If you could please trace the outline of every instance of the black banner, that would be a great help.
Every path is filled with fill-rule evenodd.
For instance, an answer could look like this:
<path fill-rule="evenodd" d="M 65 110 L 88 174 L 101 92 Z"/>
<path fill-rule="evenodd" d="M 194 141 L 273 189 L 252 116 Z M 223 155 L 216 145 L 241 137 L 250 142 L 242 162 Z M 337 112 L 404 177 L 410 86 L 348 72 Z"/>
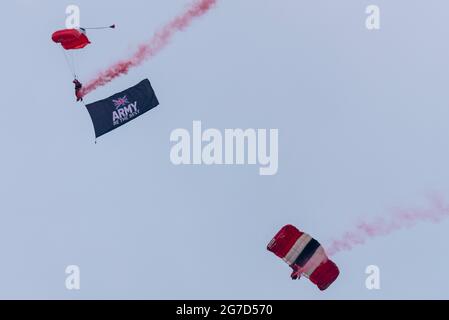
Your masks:
<path fill-rule="evenodd" d="M 149 80 L 145 79 L 137 85 L 103 100 L 102 100 L 86 105 L 86 107 L 91 117 L 95 129 L 95 133 L 97 138 L 131 121 L 158 106 L 159 103 L 154 91 Z"/>

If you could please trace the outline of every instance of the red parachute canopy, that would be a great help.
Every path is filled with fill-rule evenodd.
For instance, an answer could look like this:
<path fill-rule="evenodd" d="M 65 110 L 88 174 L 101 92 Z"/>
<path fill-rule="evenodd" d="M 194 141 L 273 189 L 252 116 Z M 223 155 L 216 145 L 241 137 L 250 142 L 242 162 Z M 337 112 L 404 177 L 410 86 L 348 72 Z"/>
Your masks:
<path fill-rule="evenodd" d="M 339 268 L 327 256 L 323 248 L 320 243 L 307 234 L 298 230 L 297 228 L 291 225 L 287 225 L 281 229 L 269 244 L 267 249 L 285 261 L 293 270 L 292 278 L 295 279 L 299 273 L 306 277 L 322 291 L 326 290 L 339 276 Z"/>
<path fill-rule="evenodd" d="M 64 49 L 69 50 L 81 49 L 87 46 L 90 42 L 83 30 L 73 29 L 65 29 L 54 32 L 52 36 L 52 40 L 56 43 L 60 43 Z"/>

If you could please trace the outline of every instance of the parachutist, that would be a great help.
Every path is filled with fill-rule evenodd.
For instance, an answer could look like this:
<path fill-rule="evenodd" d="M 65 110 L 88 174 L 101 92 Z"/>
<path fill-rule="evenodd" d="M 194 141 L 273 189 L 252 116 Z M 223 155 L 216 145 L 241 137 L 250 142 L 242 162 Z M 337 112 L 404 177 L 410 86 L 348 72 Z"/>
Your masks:
<path fill-rule="evenodd" d="M 82 94 L 81 96 L 82 83 L 80 82 L 76 79 L 74 79 L 73 82 L 75 86 L 75 94 L 78 102 L 81 101 L 83 101 Z"/>

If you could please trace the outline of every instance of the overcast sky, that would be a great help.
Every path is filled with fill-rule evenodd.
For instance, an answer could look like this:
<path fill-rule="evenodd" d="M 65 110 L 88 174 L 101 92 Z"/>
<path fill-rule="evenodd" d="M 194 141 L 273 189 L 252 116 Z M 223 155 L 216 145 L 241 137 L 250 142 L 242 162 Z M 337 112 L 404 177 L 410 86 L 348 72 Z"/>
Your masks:
<path fill-rule="evenodd" d="M 87 80 L 108 65 L 131 54 L 138 44 L 149 39 L 155 30 L 183 10 L 189 1 L 103 1 L 3 1 L 1 68 L 2 107 L 0 175 L 0 298 L 115 299 L 370 299 L 449 298 L 448 220 L 439 224 L 423 224 L 367 243 L 351 251 L 334 256 L 342 277 L 324 294 L 306 280 L 291 282 L 289 267 L 265 249 L 267 244 L 282 225 L 292 223 L 324 242 L 351 228 L 359 219 L 388 215 L 392 207 L 418 207 L 426 204 L 426 195 L 433 192 L 449 195 L 449 50 L 446 1 L 371 1 L 221 0 L 213 10 L 173 39 L 172 43 L 150 62 L 86 97 L 87 102 L 98 101 L 149 77 L 161 103 L 160 107 L 94 143 L 93 127 L 86 109 L 74 101 L 72 79 L 60 50 L 50 39 L 52 32 L 64 27 L 66 6 L 75 2 L 81 9 L 81 23 L 86 26 L 117 23 L 118 29 L 88 33 L 93 44 L 79 54 L 80 80 Z M 250 128 L 279 129 L 279 173 L 274 176 L 259 176 L 257 166 L 174 166 L 170 161 L 170 133 L 177 128 L 191 129 L 194 120 L 202 121 L 203 128 Z M 65 267 L 77 264 L 81 269 L 81 291 L 68 291 L 65 287 Z M 369 31 L 365 28 L 366 6 L 377 3 L 381 10 L 381 31 Z M 381 268 L 381 291 L 368 291 L 365 286 L 365 267 L 375 264 Z"/>

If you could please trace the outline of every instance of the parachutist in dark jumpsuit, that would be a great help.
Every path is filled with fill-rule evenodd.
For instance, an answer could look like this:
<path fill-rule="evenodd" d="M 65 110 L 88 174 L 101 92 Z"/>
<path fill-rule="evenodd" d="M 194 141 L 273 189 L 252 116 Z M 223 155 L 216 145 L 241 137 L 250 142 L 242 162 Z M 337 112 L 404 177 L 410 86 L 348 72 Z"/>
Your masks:
<path fill-rule="evenodd" d="M 81 93 L 82 85 L 76 78 L 73 82 L 75 86 L 75 94 L 78 102 L 83 100 Z"/>
<path fill-rule="evenodd" d="M 291 276 L 292 280 L 297 280 L 301 279 L 301 270 L 296 266 L 292 266 L 293 272 Z"/>

